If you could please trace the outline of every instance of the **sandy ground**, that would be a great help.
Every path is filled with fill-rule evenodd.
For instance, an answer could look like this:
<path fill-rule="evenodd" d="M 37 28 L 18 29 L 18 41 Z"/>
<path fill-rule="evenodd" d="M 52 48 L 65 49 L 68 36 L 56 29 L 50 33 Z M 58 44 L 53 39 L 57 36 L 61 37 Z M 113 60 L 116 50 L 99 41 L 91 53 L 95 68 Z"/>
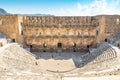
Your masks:
<path fill-rule="evenodd" d="M 63 80 L 120 80 L 120 75 L 116 76 L 110 76 L 106 75 L 108 76 L 104 76 L 94 77 L 65 77 L 61 79 Z"/>

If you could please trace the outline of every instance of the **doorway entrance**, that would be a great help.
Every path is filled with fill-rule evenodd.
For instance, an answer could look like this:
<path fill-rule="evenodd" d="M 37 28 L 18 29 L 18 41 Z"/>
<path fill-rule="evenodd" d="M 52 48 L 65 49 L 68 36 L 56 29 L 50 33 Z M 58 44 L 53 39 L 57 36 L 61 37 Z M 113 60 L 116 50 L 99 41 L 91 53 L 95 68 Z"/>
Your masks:
<path fill-rule="evenodd" d="M 62 43 L 58 43 L 57 47 L 60 48 L 62 48 Z"/>
<path fill-rule="evenodd" d="M 47 52 L 46 51 L 47 46 L 45 42 L 43 45 L 43 52 Z"/>
<path fill-rule="evenodd" d="M 62 49 L 62 43 L 59 42 L 57 45 L 59 55 L 61 55 Z"/>
<path fill-rule="evenodd" d="M 12 42 L 15 42 L 15 39 L 12 39 Z"/>
<path fill-rule="evenodd" d="M 30 45 L 30 51 L 32 52 L 33 47 L 34 46 Z"/>
<path fill-rule="evenodd" d="M 107 42 L 108 42 L 107 38 L 106 37 L 104 41 Z"/>
<path fill-rule="evenodd" d="M 76 43 L 74 43 L 73 46 L 73 52 L 76 52 Z"/>

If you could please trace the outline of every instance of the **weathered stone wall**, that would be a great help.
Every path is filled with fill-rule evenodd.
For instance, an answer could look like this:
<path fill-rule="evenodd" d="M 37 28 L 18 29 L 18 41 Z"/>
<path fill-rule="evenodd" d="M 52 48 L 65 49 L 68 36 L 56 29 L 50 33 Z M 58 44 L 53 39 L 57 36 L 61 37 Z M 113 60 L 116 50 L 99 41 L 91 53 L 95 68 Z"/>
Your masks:
<path fill-rule="evenodd" d="M 109 36 L 114 35 L 114 34 L 119 32 L 120 30 L 120 16 L 116 15 L 114 16 L 105 16 L 106 20 L 105 24 L 106 22 L 105 32 L 107 36 Z"/>
<path fill-rule="evenodd" d="M 20 16 L 16 15 L 10 15 L 8 16 L 0 16 L 0 32 L 1 32 L 6 35 L 10 37 L 12 39 L 13 39 L 18 42 L 22 42 L 21 41 L 20 35 L 21 35 L 19 31 L 20 29 L 19 28 L 20 24 L 19 26 L 20 22 Z M 23 19 L 22 18 L 22 20 L 23 20 Z"/>
<path fill-rule="evenodd" d="M 99 37 L 97 41 L 97 42 L 101 42 L 108 38 L 109 38 L 109 37 L 114 35 L 120 31 L 120 16 L 118 15 L 100 15 L 95 17 L 99 20 L 99 23 L 100 27 L 98 27 L 102 29 L 101 30 L 99 28 L 99 31 L 101 31 L 102 34 L 101 33 Z M 103 36 L 101 37 L 100 38 L 101 35 Z"/>
<path fill-rule="evenodd" d="M 96 42 L 99 43 L 104 41 L 106 37 L 105 34 L 105 22 L 106 18 L 103 16 L 96 16 L 97 20 L 98 18 L 99 25 L 96 30 L 97 34 L 96 33 L 97 38 L 96 36 Z"/>
<path fill-rule="evenodd" d="M 98 25 L 98 20 L 94 17 L 55 17 L 51 16 L 49 17 L 45 17 L 41 16 L 43 17 L 24 17 L 23 20 L 23 27 L 24 43 L 27 45 L 32 45 L 32 46 L 37 48 L 43 50 L 45 44 L 47 48 L 52 49 L 57 49 L 58 45 L 58 43 L 60 43 L 62 44 L 62 48 L 67 50 L 67 48 L 70 49 L 70 48 L 73 49 L 73 46 L 78 49 L 79 48 L 87 48 L 89 46 L 94 46 L 96 43 L 96 29 Z"/>
<path fill-rule="evenodd" d="M 0 32 L 1 32 L 18 42 L 25 44 L 29 46 L 32 46 L 37 49 L 43 49 L 44 47 L 51 48 L 56 48 L 58 47 L 58 43 L 60 43 L 62 44 L 62 48 L 69 48 L 74 47 L 78 49 L 79 48 L 88 48 L 86 47 L 94 46 L 98 43 L 102 42 L 107 38 L 112 35 L 118 32 L 119 32 L 120 28 L 120 20 L 119 22 L 120 16 L 115 15 L 113 16 L 108 15 L 90 16 L 83 16 L 74 17 L 63 16 L 65 17 L 59 16 L 37 16 L 39 17 L 31 16 L 24 16 L 14 15 L 10 15 L 8 16 L 0 16 Z"/>
<path fill-rule="evenodd" d="M 95 17 L 70 17 L 64 16 L 66 17 L 61 17 L 57 16 L 59 17 L 49 16 L 36 17 L 32 16 L 34 17 L 29 16 L 31 17 L 28 16 L 26 17 L 24 17 L 23 21 L 23 25 L 27 27 L 27 26 L 32 27 L 76 27 L 74 26 L 79 27 L 81 25 L 87 26 L 87 25 L 91 26 L 95 26 L 97 23 L 97 21 Z"/>

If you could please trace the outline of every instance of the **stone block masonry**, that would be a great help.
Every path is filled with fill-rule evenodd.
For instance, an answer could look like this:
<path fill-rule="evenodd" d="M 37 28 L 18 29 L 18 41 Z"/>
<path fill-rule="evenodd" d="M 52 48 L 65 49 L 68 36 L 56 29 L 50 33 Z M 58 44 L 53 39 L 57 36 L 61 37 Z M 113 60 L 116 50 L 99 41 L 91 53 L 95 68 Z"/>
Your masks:
<path fill-rule="evenodd" d="M 14 42 L 18 42 L 30 47 L 31 49 L 31 51 L 39 51 L 44 52 L 48 51 L 48 52 L 52 50 L 56 52 L 59 50 L 63 51 L 62 52 L 67 51 L 78 52 L 82 50 L 87 50 L 90 48 L 88 47 L 93 47 L 97 45 L 95 44 L 105 41 L 107 41 L 107 38 L 116 33 L 119 32 L 120 25 L 119 22 L 120 16 L 116 15 L 108 15 L 88 16 L 47 16 L 26 16 L 14 15 L 10 15 L 8 16 L 0 16 L 0 31 L 10 37 Z M 107 29 L 110 28 L 111 30 Z M 111 25 L 108 24 L 110 23 Z"/>

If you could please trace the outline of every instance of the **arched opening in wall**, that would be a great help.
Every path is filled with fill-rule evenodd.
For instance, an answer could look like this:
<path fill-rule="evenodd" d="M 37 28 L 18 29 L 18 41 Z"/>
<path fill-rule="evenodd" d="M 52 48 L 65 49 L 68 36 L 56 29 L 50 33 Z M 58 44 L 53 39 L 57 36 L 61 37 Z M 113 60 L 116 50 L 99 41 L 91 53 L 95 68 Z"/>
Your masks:
<path fill-rule="evenodd" d="M 90 45 L 87 45 L 88 50 L 90 47 Z"/>
<path fill-rule="evenodd" d="M 15 39 L 12 39 L 12 42 L 15 42 Z"/>
<path fill-rule="evenodd" d="M 43 50 L 43 52 L 46 52 L 46 50 Z"/>
<path fill-rule="evenodd" d="M 33 46 L 31 44 L 30 47 L 30 51 L 32 51 Z"/>
<path fill-rule="evenodd" d="M 44 43 L 43 46 L 45 48 L 48 46 Z"/>
<path fill-rule="evenodd" d="M 74 43 L 73 46 L 73 52 L 76 52 L 76 43 Z"/>
<path fill-rule="evenodd" d="M 104 41 L 107 42 L 108 42 L 107 38 L 106 37 Z"/>
<path fill-rule="evenodd" d="M 76 43 L 74 43 L 73 47 L 76 47 Z"/>
<path fill-rule="evenodd" d="M 45 42 L 43 45 L 43 52 L 46 52 L 46 49 L 45 49 L 47 46 Z"/>
<path fill-rule="evenodd" d="M 62 43 L 58 43 L 57 47 L 60 48 L 62 48 Z"/>

